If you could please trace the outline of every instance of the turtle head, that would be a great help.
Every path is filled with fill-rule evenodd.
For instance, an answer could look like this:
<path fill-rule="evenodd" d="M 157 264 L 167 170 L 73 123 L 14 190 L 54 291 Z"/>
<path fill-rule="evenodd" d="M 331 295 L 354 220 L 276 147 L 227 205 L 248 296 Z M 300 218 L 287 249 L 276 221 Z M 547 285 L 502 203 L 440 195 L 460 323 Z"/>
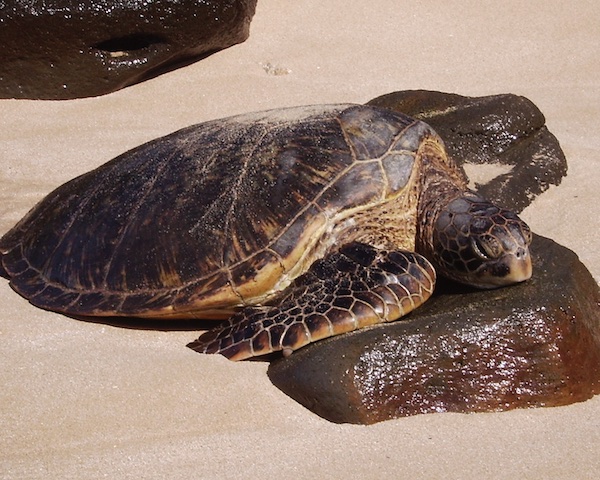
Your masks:
<path fill-rule="evenodd" d="M 473 193 L 469 192 L 452 200 L 442 209 L 434 220 L 431 256 L 440 274 L 457 281 L 480 288 L 494 288 L 524 281 L 530 278 L 532 273 L 532 266 L 529 248 L 532 238 L 530 229 L 515 213 L 497 206 Z"/>

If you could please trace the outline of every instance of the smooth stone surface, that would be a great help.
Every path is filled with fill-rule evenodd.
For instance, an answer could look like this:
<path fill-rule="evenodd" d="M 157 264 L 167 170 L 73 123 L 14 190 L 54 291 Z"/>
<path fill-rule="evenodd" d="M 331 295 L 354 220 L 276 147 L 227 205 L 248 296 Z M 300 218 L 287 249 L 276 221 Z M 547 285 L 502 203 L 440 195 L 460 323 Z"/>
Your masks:
<path fill-rule="evenodd" d="M 0 98 L 65 99 L 102 95 L 148 79 L 205 57 L 217 51 L 246 40 L 249 34 L 249 26 L 255 10 L 256 0 L 95 0 L 30 0 L 8 0 L 0 5 Z"/>
<path fill-rule="evenodd" d="M 515 286 L 491 291 L 477 291 L 443 284 L 430 301 L 401 321 L 331 338 L 302 348 L 289 357 L 275 361 L 269 366 L 268 374 L 273 383 L 288 395 L 317 414 L 333 422 L 369 424 L 393 418 L 423 413 L 500 411 L 523 407 L 554 406 L 583 401 L 600 392 L 600 289 L 588 271 L 573 252 L 544 237 L 535 236 L 532 248 L 535 268 L 532 280 Z"/>
<path fill-rule="evenodd" d="M 506 94 L 478 97 L 469 97 L 448 93 L 420 90 L 395 92 L 375 98 L 367 103 L 399 111 L 429 123 L 444 140 L 449 154 L 466 169 L 469 176 L 474 182 L 475 189 L 485 197 L 507 208 L 520 212 L 551 185 L 558 185 L 567 172 L 567 162 L 556 137 L 546 129 L 544 115 L 531 101 L 524 97 L 511 94 Z M 483 171 L 482 179 L 478 179 L 478 169 Z M 497 173 L 491 175 L 486 170 Z"/>

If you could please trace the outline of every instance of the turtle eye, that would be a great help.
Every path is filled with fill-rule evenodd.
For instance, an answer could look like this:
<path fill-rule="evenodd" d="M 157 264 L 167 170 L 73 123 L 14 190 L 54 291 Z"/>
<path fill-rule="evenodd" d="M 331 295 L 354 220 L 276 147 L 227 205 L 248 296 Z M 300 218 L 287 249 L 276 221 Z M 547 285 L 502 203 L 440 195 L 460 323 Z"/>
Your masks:
<path fill-rule="evenodd" d="M 522 224 L 521 229 L 523 236 L 525 239 L 527 245 L 531 244 L 532 240 L 532 234 L 531 230 L 527 224 L 523 223 Z"/>
<path fill-rule="evenodd" d="M 480 236 L 472 237 L 472 247 L 476 254 L 480 257 L 487 260 L 495 259 L 501 256 L 502 252 L 502 247 L 499 241 L 494 237 L 490 235 L 484 235 Z"/>

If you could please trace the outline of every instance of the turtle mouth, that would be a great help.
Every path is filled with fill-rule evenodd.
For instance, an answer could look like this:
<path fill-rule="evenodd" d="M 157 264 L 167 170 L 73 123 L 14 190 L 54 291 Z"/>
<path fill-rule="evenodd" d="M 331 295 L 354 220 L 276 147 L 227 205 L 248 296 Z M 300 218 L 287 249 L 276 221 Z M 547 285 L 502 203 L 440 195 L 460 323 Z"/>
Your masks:
<path fill-rule="evenodd" d="M 533 271 L 531 257 L 528 251 L 520 255 L 511 255 L 505 260 L 509 268 L 509 273 L 503 278 L 509 283 L 519 283 L 530 279 Z"/>
<path fill-rule="evenodd" d="M 506 254 L 494 261 L 485 263 L 469 278 L 468 283 L 479 288 L 488 289 L 496 288 L 523 282 L 531 278 L 533 272 L 531 257 L 528 250 L 514 254 Z"/>

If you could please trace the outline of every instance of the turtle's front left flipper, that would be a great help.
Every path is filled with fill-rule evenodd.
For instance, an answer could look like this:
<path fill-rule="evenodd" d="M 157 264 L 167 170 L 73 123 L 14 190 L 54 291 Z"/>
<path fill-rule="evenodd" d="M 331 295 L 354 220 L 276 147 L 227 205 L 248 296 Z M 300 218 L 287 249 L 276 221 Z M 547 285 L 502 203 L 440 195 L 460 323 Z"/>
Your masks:
<path fill-rule="evenodd" d="M 188 346 L 194 350 L 204 353 L 219 353 L 232 360 L 240 360 L 281 350 L 286 355 L 311 342 L 374 324 L 393 321 L 408 313 L 426 301 L 433 291 L 435 283 L 435 271 L 429 262 L 422 256 L 413 252 L 380 250 L 361 243 L 351 243 L 313 264 L 305 274 L 298 278 L 273 302 L 276 306 L 248 307 L 231 317 L 225 325 L 206 332 Z"/>

